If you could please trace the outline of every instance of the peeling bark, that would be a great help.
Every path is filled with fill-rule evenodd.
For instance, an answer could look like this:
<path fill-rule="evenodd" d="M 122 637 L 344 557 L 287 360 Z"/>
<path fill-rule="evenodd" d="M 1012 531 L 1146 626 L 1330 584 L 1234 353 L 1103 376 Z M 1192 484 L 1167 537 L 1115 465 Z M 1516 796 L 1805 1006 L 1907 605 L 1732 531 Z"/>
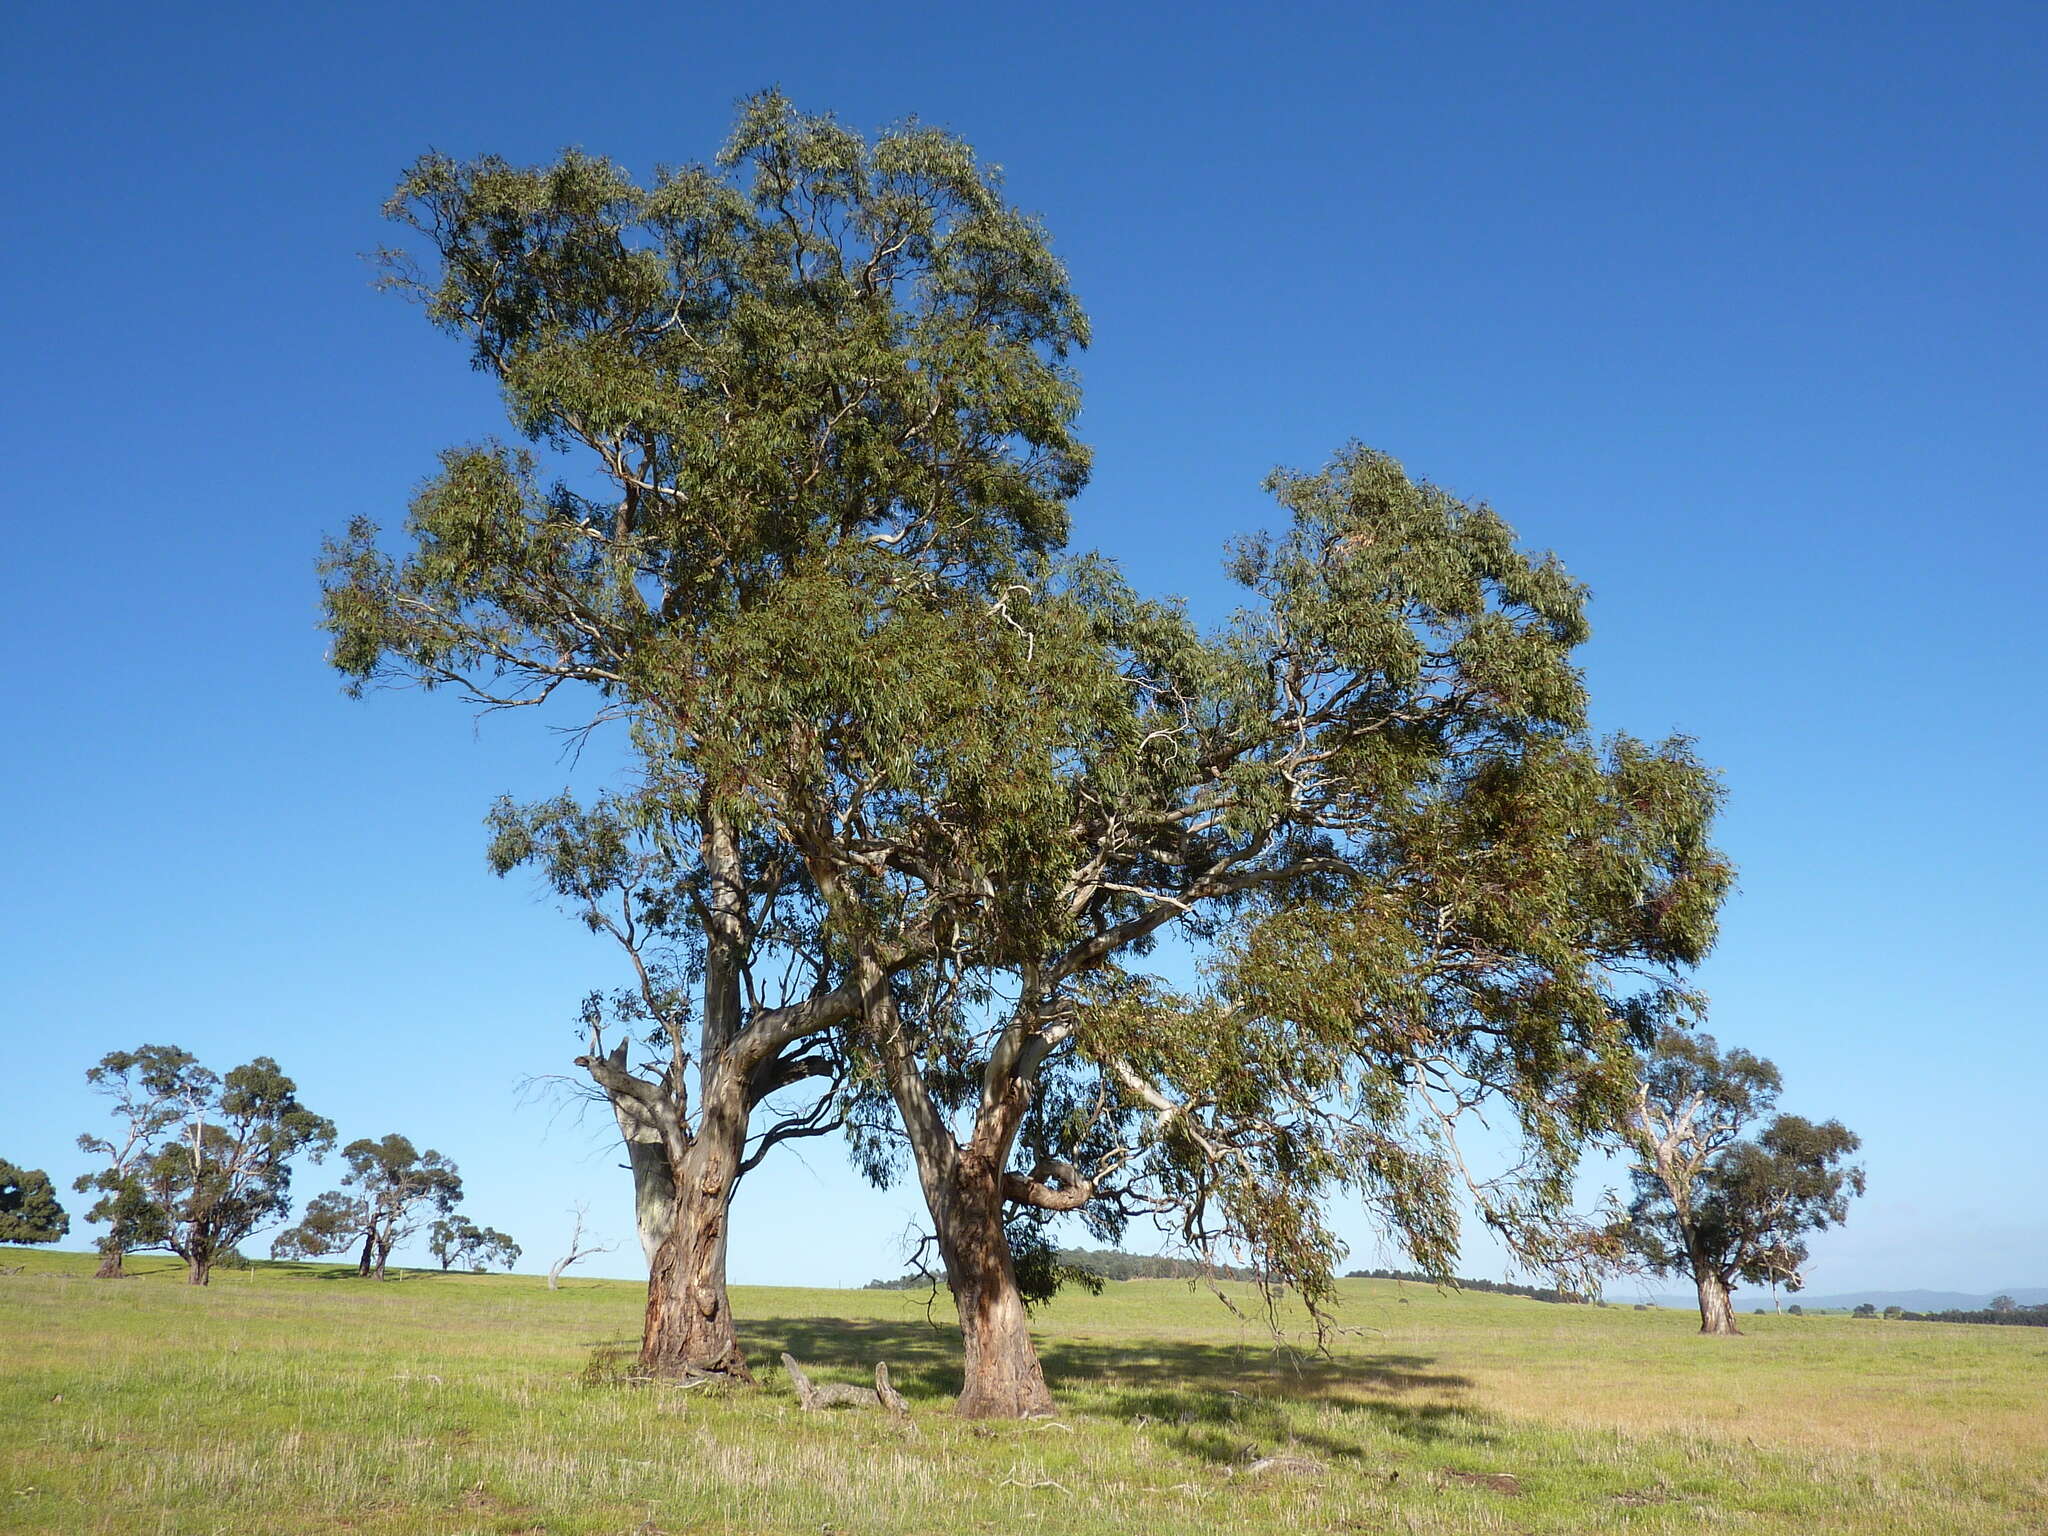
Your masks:
<path fill-rule="evenodd" d="M 611 1100 L 627 1152 L 634 1185 L 636 1230 L 651 1274 L 660 1249 L 673 1227 L 676 1219 L 677 1195 L 675 1180 L 660 1133 L 632 1116 L 617 1099 Z"/>
<path fill-rule="evenodd" d="M 739 1343 L 726 1284 L 729 1201 L 744 1153 L 749 1107 L 743 1085 L 727 1072 L 707 1082 L 702 1117 L 696 1134 L 683 1152 L 673 1183 L 672 1219 L 652 1261 L 639 1371 L 646 1376 L 693 1379 L 714 1376 L 749 1385 L 755 1384 Z"/>
<path fill-rule="evenodd" d="M 1054 1406 L 1028 1327 L 1028 1320 L 1004 1229 L 1002 1182 L 984 1158 L 970 1151 L 956 1160 L 950 1185 L 931 1204 L 940 1249 L 959 1317 L 964 1349 L 964 1382 L 955 1413 L 969 1419 L 1016 1418 L 1052 1413 Z"/>
<path fill-rule="evenodd" d="M 1701 1333 L 1706 1335 L 1739 1336 L 1729 1288 L 1717 1273 L 1703 1264 L 1697 1270 L 1696 1282 L 1699 1308 L 1702 1319 Z"/>
<path fill-rule="evenodd" d="M 861 972 L 862 1004 L 910 1144 L 962 1330 L 966 1374 L 955 1414 L 974 1419 L 1019 1418 L 1052 1413 L 1054 1406 L 1033 1342 L 1004 1227 L 1005 1199 L 1029 1203 L 1073 1199 L 1072 1209 L 1094 1190 L 1067 1165 L 1041 1165 L 1030 1181 L 1006 1172 L 1007 1160 L 1030 1096 L 1031 1066 L 1015 1054 L 991 1063 L 973 1140 L 961 1147 L 930 1097 L 882 971 L 870 962 Z M 1055 1179 L 1063 1188 L 1049 1189 L 1043 1179 Z"/>

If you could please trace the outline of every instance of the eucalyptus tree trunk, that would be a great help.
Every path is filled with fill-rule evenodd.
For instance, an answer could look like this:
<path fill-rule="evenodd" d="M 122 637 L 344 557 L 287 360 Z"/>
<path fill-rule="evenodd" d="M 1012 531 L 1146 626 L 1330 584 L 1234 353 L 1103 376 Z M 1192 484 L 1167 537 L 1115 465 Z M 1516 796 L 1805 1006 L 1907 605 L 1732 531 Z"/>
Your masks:
<path fill-rule="evenodd" d="M 863 976 L 864 1009 L 910 1144 L 962 1330 L 965 1378 L 955 1414 L 972 1419 L 1019 1418 L 1051 1413 L 1055 1407 L 1034 1346 L 1005 1231 L 1005 1208 L 1008 1200 L 1047 1203 L 1043 1187 L 1006 1172 L 1006 1164 L 1032 1090 L 1031 1067 L 1002 1052 L 985 1073 L 983 1100 L 971 1139 L 962 1146 L 929 1094 L 884 979 L 871 965 Z"/>
<path fill-rule="evenodd" d="M 743 1084 L 723 1074 L 704 1104 L 697 1132 L 673 1172 L 670 1220 L 652 1259 L 639 1369 L 643 1375 L 667 1378 L 721 1377 L 746 1384 L 754 1383 L 740 1347 L 726 1284 L 729 1201 L 745 1150 L 748 1110 Z"/>
<path fill-rule="evenodd" d="M 1702 1319 L 1701 1333 L 1706 1335 L 1737 1336 L 1740 1332 L 1736 1322 L 1729 1288 L 1718 1273 L 1705 1264 L 1696 1269 L 1696 1282 L 1699 1308 Z"/>
<path fill-rule="evenodd" d="M 1001 1167 L 971 1146 L 951 1162 L 950 1175 L 927 1189 L 927 1199 L 963 1336 L 964 1378 L 955 1413 L 969 1419 L 1018 1418 L 1051 1413 L 1055 1409 L 1031 1335 L 1004 1228 L 1004 1184 Z"/>
<path fill-rule="evenodd" d="M 606 1058 L 583 1058 L 582 1063 L 608 1092 L 627 1150 L 635 1188 L 636 1228 L 650 1271 L 639 1372 L 652 1377 L 692 1379 L 713 1376 L 751 1384 L 726 1292 L 728 1206 L 745 1155 L 750 1103 L 743 1076 L 725 1067 L 707 1072 L 699 1123 L 693 1131 L 684 1125 L 675 1098 L 635 1093 L 622 1048 Z"/>
<path fill-rule="evenodd" d="M 718 1377 L 753 1385 L 738 1339 L 726 1284 L 729 1202 L 744 1160 L 752 1098 L 748 1091 L 749 1064 L 733 1060 L 729 1048 L 740 1031 L 742 1008 L 741 972 L 746 948 L 746 879 L 732 826 L 713 806 L 705 806 L 701 848 L 708 885 L 703 1012 L 699 1038 L 699 1118 L 692 1135 L 671 1111 L 653 1123 L 667 1167 L 667 1190 L 651 1168 L 644 1179 L 629 1136 L 629 1158 L 634 1160 L 637 1214 L 644 1246 L 651 1226 L 661 1227 L 660 1207 L 667 1194 L 666 1228 L 651 1252 L 648 1298 L 639 1368 L 644 1375 L 669 1378 Z"/>
<path fill-rule="evenodd" d="M 124 1277 L 125 1247 L 117 1245 L 102 1247 L 100 1261 L 93 1277 L 97 1279 L 120 1278 Z"/>

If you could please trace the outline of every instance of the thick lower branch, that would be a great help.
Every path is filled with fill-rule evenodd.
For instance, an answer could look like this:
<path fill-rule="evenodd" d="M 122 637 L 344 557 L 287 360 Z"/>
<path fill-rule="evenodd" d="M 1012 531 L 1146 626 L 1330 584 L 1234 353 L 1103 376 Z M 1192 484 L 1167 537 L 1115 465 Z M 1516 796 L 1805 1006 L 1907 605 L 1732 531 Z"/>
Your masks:
<path fill-rule="evenodd" d="M 1004 1174 L 1002 1190 L 1005 1202 L 1056 1212 L 1065 1212 L 1080 1209 L 1096 1196 L 1096 1184 L 1093 1179 L 1085 1178 L 1068 1162 L 1046 1159 L 1039 1162 L 1028 1177 L 1014 1172 Z"/>

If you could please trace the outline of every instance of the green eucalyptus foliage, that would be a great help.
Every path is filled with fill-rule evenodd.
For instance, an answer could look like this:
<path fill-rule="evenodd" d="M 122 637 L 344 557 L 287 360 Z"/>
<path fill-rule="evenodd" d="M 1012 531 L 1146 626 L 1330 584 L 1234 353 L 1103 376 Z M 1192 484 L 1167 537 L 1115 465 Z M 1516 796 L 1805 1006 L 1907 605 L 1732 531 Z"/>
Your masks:
<path fill-rule="evenodd" d="M 165 1234 L 160 1212 L 152 1203 L 142 1181 L 142 1172 L 171 1132 L 208 1101 L 219 1085 L 218 1078 L 180 1047 L 145 1044 L 135 1049 L 111 1051 L 85 1073 L 89 1086 L 107 1098 L 116 1126 L 109 1135 L 80 1134 L 78 1148 L 102 1160 L 103 1166 L 78 1177 L 73 1188 L 100 1196 L 86 1213 L 86 1220 L 108 1227 L 96 1246 L 111 1264 L 129 1249 L 160 1245 Z"/>
<path fill-rule="evenodd" d="M 1044 1051 L 1017 1134 L 1017 1164 L 1103 1169 L 1108 1187 L 1079 1214 L 1100 1237 L 1114 1237 L 1129 1214 L 1152 1213 L 1201 1250 L 1235 1254 L 1315 1298 L 1325 1294 L 1342 1250 L 1319 1214 L 1338 1192 L 1361 1198 L 1426 1269 L 1445 1274 L 1456 1251 L 1461 1193 L 1531 1261 L 1571 1271 L 1605 1256 L 1594 1234 L 1563 1219 L 1579 1149 L 1619 1129 L 1636 1079 L 1635 1046 L 1685 999 L 1681 973 L 1707 952 L 1730 871 L 1708 838 L 1720 788 L 1686 741 L 1593 740 L 1573 650 L 1587 636 L 1582 592 L 1552 559 L 1524 554 L 1497 515 L 1410 479 L 1388 457 L 1354 446 L 1319 474 L 1274 477 L 1289 526 L 1239 545 L 1232 566 L 1248 602 L 1222 634 L 1201 635 L 1175 605 L 1141 601 L 1100 561 L 1058 565 L 1011 615 L 1030 643 L 983 640 L 975 690 L 990 715 L 1043 722 L 1011 772 L 1045 813 L 1011 805 L 1002 842 L 979 826 L 943 845 L 927 829 L 949 823 L 938 776 L 882 842 L 917 848 L 919 862 L 846 879 L 865 896 L 866 922 L 905 937 L 923 920 L 947 935 L 932 963 L 898 983 L 928 1097 L 947 1116 L 971 1116 L 1016 1052 Z M 1456 1145 L 1458 1123 L 1490 1103 L 1521 1129 L 1525 1158 L 1505 1175 L 1470 1176 Z M 881 1178 L 901 1166 L 879 1069 L 856 1104 L 856 1157 Z M 1180 994 L 1144 974 L 1148 946 L 1169 927 L 1205 958 L 1203 987 Z"/>
<path fill-rule="evenodd" d="M 41 1170 L 25 1169 L 0 1158 L 0 1242 L 16 1244 L 38 1244 L 58 1241 L 69 1231 L 69 1217 L 59 1202 L 47 1173 Z"/>
<path fill-rule="evenodd" d="M 630 721 L 646 782 L 585 808 L 561 799 L 493 814 L 493 866 L 535 868 L 585 923 L 618 935 L 640 971 L 621 1020 L 672 1051 L 664 1092 L 680 1104 L 689 984 L 706 984 L 704 1066 L 739 1028 L 729 978 L 745 971 L 752 999 L 793 954 L 795 996 L 839 980 L 848 957 L 820 937 L 827 909 L 850 898 L 818 884 L 818 837 L 853 836 L 867 819 L 896 825 L 943 753 L 960 813 L 930 836 L 951 838 L 967 818 L 1001 829 L 1019 799 L 1053 812 L 1043 777 L 1018 779 L 1023 723 L 991 740 L 977 708 L 981 633 L 1024 638 L 1003 616 L 1024 569 L 1059 546 L 1089 458 L 1072 429 L 1080 398 L 1067 361 L 1087 340 L 1086 324 L 1038 224 L 1005 202 L 996 179 L 957 138 L 913 122 L 867 140 L 770 92 L 747 103 L 721 155 L 635 185 L 617 165 L 573 152 L 544 168 L 427 157 L 402 181 L 389 210 L 418 240 L 388 270 L 501 386 L 521 447 L 489 443 L 451 450 L 414 500 L 404 556 L 391 555 L 365 520 L 329 548 L 324 572 L 333 661 L 356 689 L 383 679 L 454 685 L 488 706 L 539 701 L 569 683 L 594 693 L 593 714 Z"/>
<path fill-rule="evenodd" d="M 414 501 L 409 557 L 390 560 L 365 522 L 329 551 L 328 612 L 336 666 L 359 683 L 387 674 L 527 697 L 572 677 L 660 711 L 701 753 L 728 739 L 720 715 L 749 677 L 747 651 L 809 616 L 787 582 L 835 583 L 856 567 L 988 581 L 1022 550 L 1053 548 L 1065 537 L 1065 500 L 1085 479 L 1087 454 L 1071 434 L 1079 394 L 1062 361 L 1086 340 L 1086 325 L 1036 223 L 1004 203 L 994 179 L 953 136 L 912 123 L 868 142 L 827 118 L 802 115 L 773 93 L 750 100 L 716 164 L 664 171 L 642 188 L 611 163 L 572 152 L 546 168 L 426 157 L 402 181 L 389 210 L 432 250 L 426 271 L 394 252 L 389 269 L 502 385 L 513 425 L 540 448 L 575 454 L 574 475 L 544 480 L 542 454 L 490 444 L 451 451 Z"/>
<path fill-rule="evenodd" d="M 338 1190 L 323 1192 L 313 1197 L 302 1211 L 300 1221 L 273 1239 L 270 1257 L 281 1260 L 298 1261 L 339 1253 L 366 1239 L 370 1229 L 371 1209 L 368 1200 Z"/>

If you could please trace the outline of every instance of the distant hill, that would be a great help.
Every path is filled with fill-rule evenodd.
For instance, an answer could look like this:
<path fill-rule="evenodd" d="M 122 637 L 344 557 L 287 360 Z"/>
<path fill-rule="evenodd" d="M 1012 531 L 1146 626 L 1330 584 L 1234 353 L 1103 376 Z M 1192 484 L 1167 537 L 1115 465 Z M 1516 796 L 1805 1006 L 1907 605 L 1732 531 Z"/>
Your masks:
<path fill-rule="evenodd" d="M 1909 1290 L 1872 1290 L 1826 1294 L 1780 1292 L 1781 1308 L 1796 1304 L 1809 1311 L 1837 1309 L 1848 1310 L 1867 1303 L 1880 1309 L 1894 1305 L 1913 1312 L 1967 1311 L 1987 1308 L 1993 1297 L 2006 1294 L 2020 1307 L 2048 1304 L 2048 1287 L 2015 1287 L 1971 1293 L 1919 1289 Z M 1747 1312 L 1760 1305 L 1769 1306 L 1769 1291 L 1746 1287 L 1734 1292 L 1738 1312 Z M 1695 1307 L 1697 1298 L 1687 1293 L 1673 1293 L 1648 1297 L 1653 1304 L 1677 1308 Z M 1609 1290 L 1612 1300 L 1630 1299 L 1618 1286 Z"/>
<path fill-rule="evenodd" d="M 1881 1308 L 1894 1305 L 1916 1312 L 1983 1309 L 1987 1307 L 1994 1296 L 2007 1295 L 2019 1306 L 2048 1304 L 2048 1287 L 2015 1287 L 1972 1293 L 1927 1290 L 1872 1290 L 1824 1295 L 1786 1294 L 1785 1304 L 1796 1302 L 1807 1308 L 1850 1308 L 1867 1303 Z M 1749 1292 L 1738 1292 L 1740 1298 L 1747 1299 Z"/>

